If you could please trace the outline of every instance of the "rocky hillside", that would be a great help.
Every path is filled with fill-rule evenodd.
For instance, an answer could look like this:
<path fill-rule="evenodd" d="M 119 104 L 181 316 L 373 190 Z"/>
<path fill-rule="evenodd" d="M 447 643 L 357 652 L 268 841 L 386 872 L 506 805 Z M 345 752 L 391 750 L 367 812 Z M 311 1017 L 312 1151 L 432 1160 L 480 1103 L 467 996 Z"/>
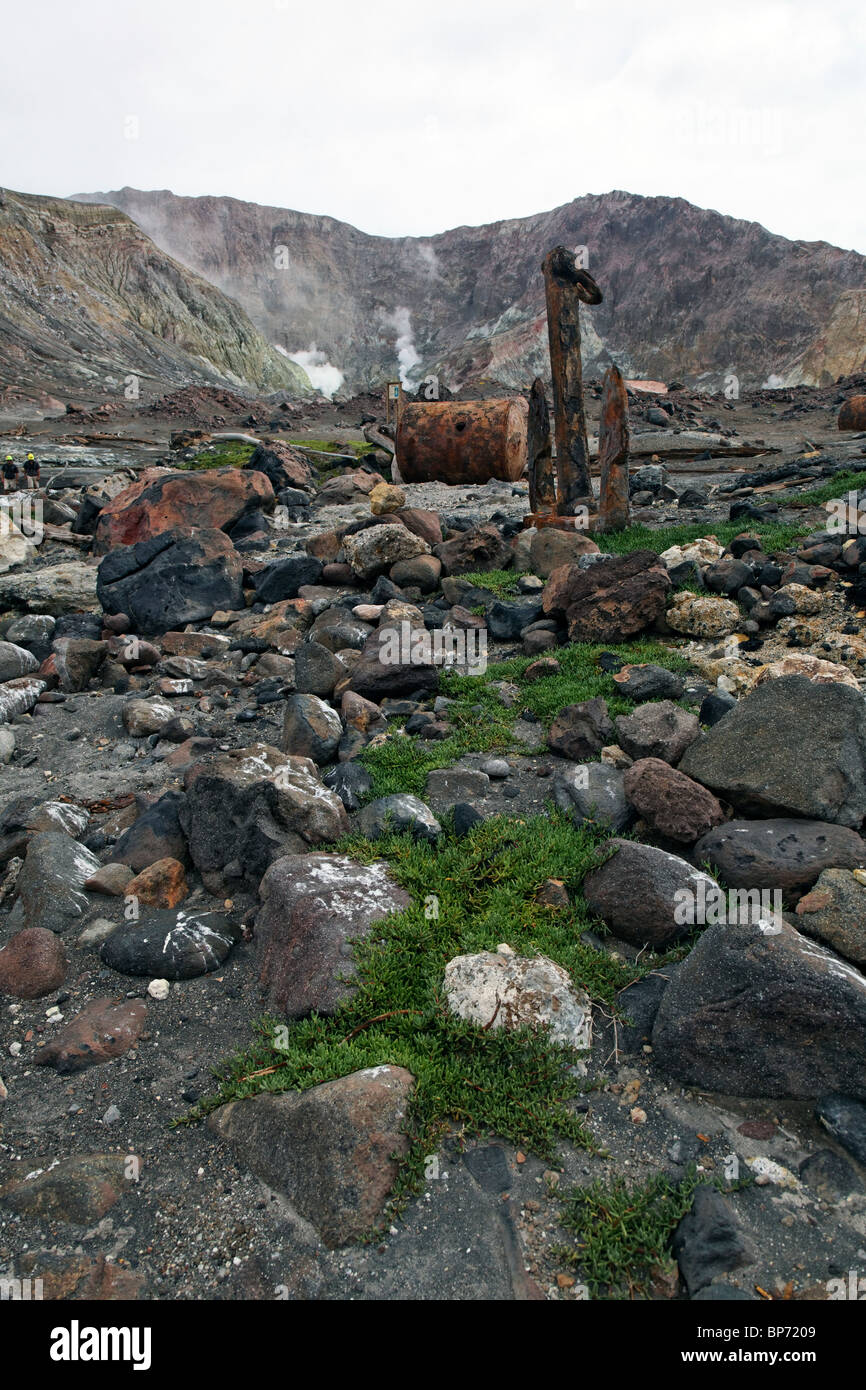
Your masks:
<path fill-rule="evenodd" d="M 311 390 L 306 374 L 267 343 L 240 306 L 159 249 L 135 223 L 118 210 L 4 191 L 0 196 L 0 388 L 8 398 L 46 393 L 64 396 L 120 395 L 136 386 L 126 380 L 135 375 L 142 396 L 169 383 L 216 383 L 306 394 Z"/>
<path fill-rule="evenodd" d="M 490 377 L 516 388 L 548 366 L 540 260 L 556 243 L 587 247 L 588 265 L 605 290 L 604 304 L 586 315 L 585 350 L 588 370 L 599 373 L 613 357 L 628 375 L 720 386 L 730 371 L 746 386 L 760 386 L 772 375 L 787 384 L 825 384 L 866 366 L 866 347 L 856 327 L 866 280 L 866 257 L 822 243 L 792 242 L 761 227 L 692 206 L 681 199 L 641 197 L 618 191 L 581 197 L 553 211 L 479 227 L 462 227 L 428 238 L 372 237 L 333 219 L 219 197 L 192 198 L 128 189 L 80 196 L 88 201 L 108 203 L 125 211 L 163 249 L 238 300 L 267 339 L 292 352 L 317 350 L 343 373 L 348 389 L 362 389 L 401 369 L 417 382 L 423 372 L 441 370 L 452 387 Z"/>

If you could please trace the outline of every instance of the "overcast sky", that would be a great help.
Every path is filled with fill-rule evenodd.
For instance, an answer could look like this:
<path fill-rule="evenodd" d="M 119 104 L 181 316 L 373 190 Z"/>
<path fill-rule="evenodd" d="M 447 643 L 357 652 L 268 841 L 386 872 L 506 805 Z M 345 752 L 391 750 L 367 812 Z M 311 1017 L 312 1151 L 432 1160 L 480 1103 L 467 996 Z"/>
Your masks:
<path fill-rule="evenodd" d="M 866 253 L 866 76 L 866 3 L 862 0 L 508 0 L 146 0 L 43 0 L 5 7 L 0 45 L 0 183 L 12 189 L 58 195 L 123 187 L 168 188 L 179 194 L 218 194 L 338 217 L 374 234 L 416 235 L 543 211 L 580 195 L 618 188 L 649 195 L 676 195 L 794 238 L 828 241 Z"/>

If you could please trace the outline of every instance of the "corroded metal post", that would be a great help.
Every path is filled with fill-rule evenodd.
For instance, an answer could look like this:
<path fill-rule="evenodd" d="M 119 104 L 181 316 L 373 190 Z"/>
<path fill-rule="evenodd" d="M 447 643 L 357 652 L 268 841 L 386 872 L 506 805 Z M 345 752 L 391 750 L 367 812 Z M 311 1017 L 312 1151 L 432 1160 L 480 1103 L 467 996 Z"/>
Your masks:
<path fill-rule="evenodd" d="M 595 529 L 602 531 L 621 529 L 629 525 L 629 491 L 628 468 L 629 435 L 628 418 L 628 396 L 623 378 L 616 365 L 611 365 L 604 376 L 599 433 L 600 496 L 598 521 Z"/>
<path fill-rule="evenodd" d="M 556 480 L 552 457 L 549 414 L 544 386 L 540 378 L 536 378 L 530 391 L 527 445 L 530 513 L 535 514 L 550 514 L 556 511 Z"/>
<path fill-rule="evenodd" d="M 559 486 L 558 510 L 561 515 L 574 515 L 578 506 L 592 503 L 587 433 L 583 406 L 579 311 L 580 302 L 594 306 L 602 302 L 602 292 L 592 277 L 577 265 L 575 255 L 560 245 L 553 249 L 542 263 L 545 285 L 555 421 L 556 465 Z"/>

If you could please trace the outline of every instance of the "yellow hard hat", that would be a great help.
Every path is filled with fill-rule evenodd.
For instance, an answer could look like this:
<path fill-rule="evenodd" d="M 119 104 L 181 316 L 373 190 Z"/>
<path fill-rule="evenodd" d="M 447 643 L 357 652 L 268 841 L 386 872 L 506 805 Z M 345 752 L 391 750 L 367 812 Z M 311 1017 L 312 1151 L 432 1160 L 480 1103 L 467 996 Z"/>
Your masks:
<path fill-rule="evenodd" d="M 6 462 L 13 462 L 13 459 L 11 455 L 7 455 L 5 461 Z"/>
<path fill-rule="evenodd" d="M 35 461 L 34 456 L 32 453 L 28 453 L 27 457 L 27 461 Z"/>

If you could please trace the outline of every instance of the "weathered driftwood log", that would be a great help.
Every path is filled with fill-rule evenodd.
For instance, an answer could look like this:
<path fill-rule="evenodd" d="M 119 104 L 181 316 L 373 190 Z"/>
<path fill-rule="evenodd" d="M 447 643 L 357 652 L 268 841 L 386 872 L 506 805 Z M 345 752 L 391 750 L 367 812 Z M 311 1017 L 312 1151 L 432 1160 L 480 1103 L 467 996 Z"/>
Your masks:
<path fill-rule="evenodd" d="M 513 482 L 521 476 L 527 464 L 528 404 L 523 397 L 462 402 L 405 403 L 396 434 L 396 464 L 402 479 L 411 483 L 434 481 L 452 484 L 482 484 L 494 478 Z"/>
<path fill-rule="evenodd" d="M 540 378 L 535 378 L 529 395 L 528 436 L 527 444 L 530 512 L 534 514 L 548 514 L 556 511 L 556 479 L 552 457 L 549 414 L 544 386 Z"/>
<path fill-rule="evenodd" d="M 598 519 L 595 529 L 602 531 L 621 529 L 629 525 L 628 452 L 629 448 L 628 399 L 623 378 L 616 365 L 607 368 L 604 378 L 599 431 L 600 498 Z"/>
<path fill-rule="evenodd" d="M 597 304 L 602 302 L 602 291 L 588 272 L 578 267 L 573 253 L 560 245 L 549 253 L 542 265 L 545 283 L 555 422 L 556 462 L 558 481 L 558 511 L 564 515 L 574 515 L 578 505 L 591 505 L 592 499 L 589 470 L 589 453 L 582 392 L 582 371 L 579 314 L 580 303 Z"/>

